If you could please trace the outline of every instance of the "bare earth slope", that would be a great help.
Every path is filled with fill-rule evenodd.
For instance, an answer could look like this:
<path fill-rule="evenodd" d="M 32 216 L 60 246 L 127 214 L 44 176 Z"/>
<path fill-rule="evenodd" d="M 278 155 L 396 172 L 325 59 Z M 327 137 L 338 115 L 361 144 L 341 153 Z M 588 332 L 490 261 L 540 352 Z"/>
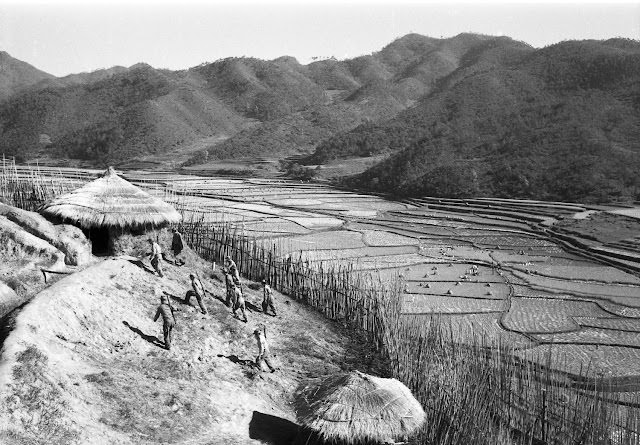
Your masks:
<path fill-rule="evenodd" d="M 22 210 L 0 202 L 0 288 L 7 288 L 12 292 L 0 291 L 0 319 L 29 299 L 38 292 L 62 276 L 58 274 L 43 273 L 43 270 L 67 271 L 85 267 L 94 261 L 91 251 L 91 244 L 78 227 L 62 224 L 53 224 L 38 213 Z"/>
<path fill-rule="evenodd" d="M 5 425 L 0 433 L 1 443 L 118 443 L 181 443 L 198 444 L 259 443 L 277 427 L 280 435 L 290 434 L 294 415 L 289 401 L 299 383 L 309 377 L 355 367 L 367 368 L 367 350 L 336 324 L 324 320 L 319 314 L 280 295 L 276 296 L 279 318 L 273 318 L 256 311 L 249 311 L 249 323 L 245 324 L 234 318 L 219 299 L 207 298 L 208 316 L 182 303 L 182 297 L 189 286 L 188 272 L 196 270 L 202 277 L 206 288 L 218 297 L 223 295 L 222 283 L 205 277 L 209 266 L 199 260 L 181 268 L 166 264 L 166 277 L 160 279 L 145 269 L 122 259 L 110 259 L 63 279 L 39 294 L 17 316 L 14 329 L 5 340 L 0 365 L 0 425 Z M 280 370 L 273 374 L 259 374 L 249 363 L 255 356 L 257 347 L 251 333 L 258 323 L 266 323 L 271 346 Z M 162 290 L 172 295 L 177 321 L 172 351 L 161 348 L 162 326 L 152 320 Z M 248 290 L 248 301 L 258 306 L 260 298 L 257 292 Z"/>

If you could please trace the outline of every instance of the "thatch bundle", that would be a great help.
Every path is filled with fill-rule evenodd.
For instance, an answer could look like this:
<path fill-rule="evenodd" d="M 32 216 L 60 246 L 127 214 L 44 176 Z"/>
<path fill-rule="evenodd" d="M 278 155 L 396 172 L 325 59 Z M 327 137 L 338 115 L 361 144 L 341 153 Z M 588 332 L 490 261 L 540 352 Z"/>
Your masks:
<path fill-rule="evenodd" d="M 323 441 L 331 443 L 358 444 L 363 443 L 381 443 L 405 437 L 416 431 L 424 422 L 425 414 L 420 404 L 413 396 L 408 388 L 398 380 L 375 377 L 356 371 L 351 373 L 328 377 L 320 381 L 317 385 L 309 386 L 302 390 L 296 399 L 295 405 L 299 422 L 305 427 L 317 433 Z"/>
<path fill-rule="evenodd" d="M 161 225 L 180 222 L 181 218 L 180 214 L 170 205 L 159 199 L 152 196 L 118 176 L 113 168 L 109 167 L 103 176 L 69 193 L 58 197 L 44 204 L 40 210 L 44 214 L 72 221 L 87 229 L 98 227 L 109 228 L 129 228 Z"/>

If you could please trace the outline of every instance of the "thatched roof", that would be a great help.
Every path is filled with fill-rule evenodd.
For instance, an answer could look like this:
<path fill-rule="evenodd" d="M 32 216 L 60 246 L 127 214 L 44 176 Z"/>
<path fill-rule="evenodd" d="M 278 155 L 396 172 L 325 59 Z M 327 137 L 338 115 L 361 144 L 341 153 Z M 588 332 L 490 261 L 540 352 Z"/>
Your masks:
<path fill-rule="evenodd" d="M 416 431 L 424 423 L 425 415 L 420 404 L 413 396 L 408 388 L 398 380 L 375 377 L 356 371 L 351 373 L 332 376 L 321 380 L 318 384 L 309 386 L 302 390 L 296 399 L 295 405 L 299 422 L 304 426 L 318 433 L 323 440 L 330 442 L 334 441 L 347 444 L 354 444 L 368 442 L 382 442 L 392 439 L 397 439 Z"/>
<path fill-rule="evenodd" d="M 43 214 L 58 217 L 75 222 L 82 227 L 86 228 L 101 227 L 113 227 L 126 228 L 146 226 L 158 226 L 170 223 L 178 223 L 181 219 L 180 214 L 170 205 L 159 199 L 152 196 L 118 176 L 113 168 L 109 167 L 101 177 L 67 194 L 59 196 L 44 204 L 40 210 Z"/>

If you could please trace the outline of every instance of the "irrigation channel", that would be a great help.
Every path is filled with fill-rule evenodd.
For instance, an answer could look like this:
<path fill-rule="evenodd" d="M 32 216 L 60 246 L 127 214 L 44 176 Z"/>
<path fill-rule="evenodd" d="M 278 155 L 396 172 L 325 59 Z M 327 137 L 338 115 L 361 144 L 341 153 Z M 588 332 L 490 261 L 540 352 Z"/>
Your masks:
<path fill-rule="evenodd" d="M 599 244 L 557 227 L 557 221 L 603 210 L 576 204 L 492 199 L 457 200 L 428 198 L 399 202 L 361 193 L 338 190 L 325 185 L 280 180 L 209 178 L 164 173 L 124 172 L 124 177 L 171 203 L 183 213 L 182 229 L 190 245 L 208 260 L 217 261 L 231 253 L 243 273 L 254 280 L 267 276 L 276 288 L 320 309 L 326 316 L 363 329 L 390 360 L 393 374 L 412 389 L 427 409 L 430 417 L 420 437 L 421 443 L 463 443 L 464 439 L 476 438 L 475 443 L 491 443 L 497 436 L 487 436 L 487 424 L 520 431 L 526 438 L 547 443 L 638 443 L 640 376 L 640 260 L 633 240 L 613 246 Z M 35 209 L 44 200 L 70 190 L 96 177 L 96 171 L 17 166 L 5 162 L 0 178 L 0 194 L 22 208 Z"/>

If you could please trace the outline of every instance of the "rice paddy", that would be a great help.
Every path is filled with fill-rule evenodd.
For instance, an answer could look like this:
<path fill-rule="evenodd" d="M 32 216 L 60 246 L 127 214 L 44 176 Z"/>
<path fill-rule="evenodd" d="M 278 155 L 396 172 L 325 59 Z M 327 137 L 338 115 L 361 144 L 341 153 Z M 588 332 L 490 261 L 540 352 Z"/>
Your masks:
<path fill-rule="evenodd" d="M 302 183 L 275 179 L 222 179 L 163 174 L 128 172 L 125 177 L 175 205 L 186 217 L 211 223 L 232 223 L 244 234 L 277 245 L 280 253 L 311 262 L 348 262 L 360 270 L 378 271 L 383 279 L 399 274 L 403 282 L 405 312 L 415 314 L 436 314 L 457 324 L 482 316 L 491 322 L 474 322 L 470 325 L 490 336 L 503 335 L 507 340 L 527 336 L 531 351 L 551 345 L 580 359 L 582 366 L 588 366 L 590 360 L 601 360 L 601 351 L 586 343 L 608 345 L 608 368 L 613 375 L 629 375 L 632 362 L 640 379 L 640 362 L 628 359 L 638 354 L 631 341 L 621 341 L 612 346 L 611 335 L 598 337 L 596 329 L 625 332 L 629 330 L 629 319 L 640 319 L 640 280 L 636 273 L 593 260 L 569 248 L 545 232 L 555 218 L 584 218 L 590 210 L 581 205 L 508 200 L 473 200 L 469 202 L 427 199 L 402 202 L 334 189 L 326 185 Z M 52 169 L 43 169 L 39 174 L 52 183 L 78 184 L 92 176 L 93 172 Z M 25 171 L 17 172 L 27 178 L 34 175 Z"/>

